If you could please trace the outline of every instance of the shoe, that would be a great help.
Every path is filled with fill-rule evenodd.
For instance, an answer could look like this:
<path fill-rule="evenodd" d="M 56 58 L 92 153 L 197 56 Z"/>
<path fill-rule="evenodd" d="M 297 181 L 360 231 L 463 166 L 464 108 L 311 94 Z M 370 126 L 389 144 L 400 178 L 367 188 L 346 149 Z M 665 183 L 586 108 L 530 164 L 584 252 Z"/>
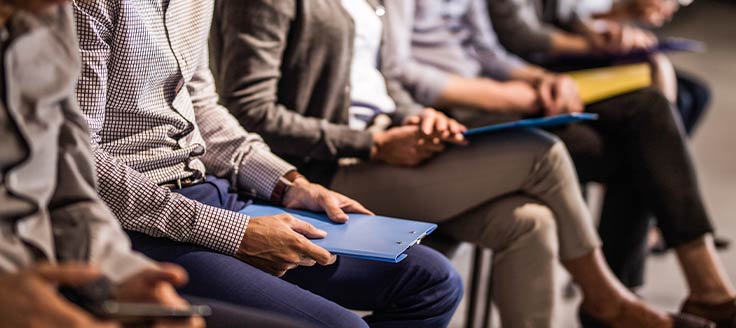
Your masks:
<path fill-rule="evenodd" d="M 673 321 L 673 328 L 721 328 L 721 327 L 710 321 L 694 315 L 683 313 L 678 314 L 669 314 Z M 609 328 L 606 324 L 591 316 L 581 309 L 580 308 L 578 313 L 581 325 L 584 328 Z"/>
<path fill-rule="evenodd" d="M 684 302 L 681 308 L 681 312 L 698 316 L 715 322 L 717 328 L 736 328 L 736 298 L 719 304 L 711 304 L 696 302 L 688 300 Z"/>
<path fill-rule="evenodd" d="M 731 241 L 730 239 L 722 236 L 714 236 L 713 241 L 714 239 L 714 244 L 716 249 L 721 251 L 726 250 L 730 247 Z"/>

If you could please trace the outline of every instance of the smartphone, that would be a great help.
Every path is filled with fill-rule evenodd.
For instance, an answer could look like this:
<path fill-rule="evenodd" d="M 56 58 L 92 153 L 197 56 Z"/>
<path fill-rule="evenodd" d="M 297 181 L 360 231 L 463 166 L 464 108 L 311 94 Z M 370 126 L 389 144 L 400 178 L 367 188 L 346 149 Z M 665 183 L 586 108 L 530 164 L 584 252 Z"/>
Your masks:
<path fill-rule="evenodd" d="M 206 305 L 189 305 L 185 307 L 177 308 L 159 304 L 108 301 L 104 301 L 98 305 L 88 307 L 88 310 L 98 317 L 104 319 L 114 320 L 123 323 L 135 323 L 150 322 L 159 319 L 185 319 L 194 316 L 198 316 L 205 317 L 210 316 L 212 312 L 210 307 Z"/>

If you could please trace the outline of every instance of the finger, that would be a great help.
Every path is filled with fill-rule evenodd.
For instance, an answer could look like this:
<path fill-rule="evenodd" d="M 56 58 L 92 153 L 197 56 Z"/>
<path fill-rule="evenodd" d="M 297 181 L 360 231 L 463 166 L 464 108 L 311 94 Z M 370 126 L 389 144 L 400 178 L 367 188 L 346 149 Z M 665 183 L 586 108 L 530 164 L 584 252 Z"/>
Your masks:
<path fill-rule="evenodd" d="M 429 111 L 425 111 L 428 113 L 423 116 L 423 119 L 421 125 L 421 130 L 422 134 L 427 136 L 432 135 L 436 119 L 434 114 L 429 114 L 433 112 Z"/>
<path fill-rule="evenodd" d="M 182 268 L 176 265 L 167 263 L 160 263 L 156 269 L 147 269 L 139 273 L 139 277 L 144 280 L 145 283 L 149 285 L 154 285 L 160 282 L 167 282 L 173 284 L 171 285 L 179 286 L 187 282 L 187 274 Z"/>
<path fill-rule="evenodd" d="M 565 112 L 569 110 L 568 106 L 566 106 L 568 101 L 567 96 L 568 94 L 565 89 L 566 87 L 562 81 L 563 80 L 557 80 L 555 84 L 555 93 L 557 96 L 555 100 L 555 108 L 560 112 Z"/>
<path fill-rule="evenodd" d="M 304 221 L 298 219 L 294 219 L 291 223 L 291 228 L 296 232 L 308 238 L 323 238 L 328 234 L 323 230 L 319 229 L 308 223 Z"/>
<path fill-rule="evenodd" d="M 435 115 L 437 116 L 435 123 L 435 131 L 442 136 L 449 135 L 449 124 L 448 120 L 450 120 L 443 114 L 439 114 Z"/>
<path fill-rule="evenodd" d="M 446 146 L 442 143 L 427 143 L 422 146 L 417 148 L 419 148 L 419 149 L 436 153 L 444 151 L 445 147 Z"/>
<path fill-rule="evenodd" d="M 298 264 L 300 265 L 298 266 L 303 266 L 310 267 L 315 265 L 316 263 L 316 261 L 314 259 L 302 256 L 302 258 Z"/>
<path fill-rule="evenodd" d="M 412 116 L 406 119 L 405 125 L 417 125 L 421 122 L 421 118 L 418 116 Z"/>
<path fill-rule="evenodd" d="M 318 246 L 307 239 L 303 239 L 302 243 L 300 245 L 301 250 L 306 256 L 315 260 L 318 264 L 323 265 L 328 265 L 333 264 L 336 258 L 329 252 L 323 248 Z"/>
<path fill-rule="evenodd" d="M 542 105 L 547 113 L 554 113 L 555 111 L 554 105 L 554 101 L 549 83 L 543 82 L 538 89 L 539 96 L 542 102 Z"/>
<path fill-rule="evenodd" d="M 30 270 L 44 279 L 49 282 L 67 285 L 77 286 L 93 282 L 101 277 L 101 273 L 91 266 L 83 264 L 63 264 L 59 265 L 45 264 L 41 264 Z"/>
<path fill-rule="evenodd" d="M 327 194 L 320 198 L 320 203 L 322 208 L 330 219 L 334 222 L 340 223 L 344 223 L 349 219 L 347 214 L 343 210 L 340 205 L 338 198 L 327 190 Z"/>
<path fill-rule="evenodd" d="M 361 203 L 346 196 L 340 195 L 342 199 L 341 203 L 341 207 L 345 212 L 350 213 L 357 213 L 371 215 L 375 215 L 373 212 L 364 207 Z"/>

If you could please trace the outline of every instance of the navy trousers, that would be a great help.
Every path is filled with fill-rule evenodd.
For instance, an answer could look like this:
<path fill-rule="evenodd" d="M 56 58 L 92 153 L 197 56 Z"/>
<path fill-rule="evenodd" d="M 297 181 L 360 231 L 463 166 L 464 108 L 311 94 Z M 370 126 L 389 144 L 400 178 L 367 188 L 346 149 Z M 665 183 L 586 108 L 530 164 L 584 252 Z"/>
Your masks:
<path fill-rule="evenodd" d="M 321 327 L 446 327 L 462 297 L 463 291 L 462 280 L 446 258 L 435 251 L 420 245 L 409 250 L 407 258 L 398 264 L 387 263 L 339 257 L 335 264 L 328 266 L 300 267 L 290 271 L 281 279 L 228 255 L 220 254 L 195 245 L 176 242 L 165 238 L 156 238 L 134 232 L 129 232 L 134 248 L 155 260 L 179 264 L 189 272 L 190 282 L 180 290 L 184 294 L 202 297 L 268 311 Z M 206 204 L 236 211 L 246 207 L 247 203 L 229 190 L 229 184 L 226 180 L 208 177 L 207 182 L 179 190 L 182 195 Z M 362 318 L 347 309 L 371 311 L 370 315 Z"/>

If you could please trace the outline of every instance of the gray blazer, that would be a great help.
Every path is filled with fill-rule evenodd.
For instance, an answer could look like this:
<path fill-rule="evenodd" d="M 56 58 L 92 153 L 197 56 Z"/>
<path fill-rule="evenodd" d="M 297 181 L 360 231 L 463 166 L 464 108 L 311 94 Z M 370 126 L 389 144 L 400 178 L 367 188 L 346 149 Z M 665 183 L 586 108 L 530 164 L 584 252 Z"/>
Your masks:
<path fill-rule="evenodd" d="M 337 0 L 311 0 L 307 1 L 289 0 L 217 0 L 211 38 L 213 68 L 222 102 L 239 120 L 246 129 L 260 134 L 275 153 L 296 165 L 302 173 L 314 180 L 325 183 L 331 178 L 339 158 L 348 157 L 369 158 L 372 138 L 369 132 L 351 130 L 347 124 L 350 101 L 350 71 L 354 34 L 353 20 Z M 415 102 L 396 80 L 387 79 L 388 92 L 397 104 L 397 112 L 393 119 L 396 124 L 406 116 L 417 113 L 422 107 Z M 384 45 L 381 56 L 384 60 L 389 53 Z M 378 2 L 370 1 L 376 7 Z"/>
<path fill-rule="evenodd" d="M 488 0 L 488 8 L 493 26 L 502 45 L 510 51 L 527 59 L 533 59 L 546 54 L 550 51 L 552 33 L 566 28 L 575 20 L 579 19 L 575 10 L 577 0 Z"/>
<path fill-rule="evenodd" d="M 40 261 L 85 261 L 96 265 L 108 277 L 114 281 L 120 281 L 153 263 L 131 250 L 129 242 L 113 215 L 96 194 L 94 163 L 91 156 L 87 126 L 75 102 L 74 89 L 80 66 L 70 7 L 61 7 L 58 11 L 42 18 L 21 12 L 14 14 L 9 22 L 12 41 L 5 50 L 2 80 L 6 87 L 5 100 L 0 105 L 0 148 L 6 160 L 0 161 L 0 255 L 0 272 L 11 272 Z"/>

